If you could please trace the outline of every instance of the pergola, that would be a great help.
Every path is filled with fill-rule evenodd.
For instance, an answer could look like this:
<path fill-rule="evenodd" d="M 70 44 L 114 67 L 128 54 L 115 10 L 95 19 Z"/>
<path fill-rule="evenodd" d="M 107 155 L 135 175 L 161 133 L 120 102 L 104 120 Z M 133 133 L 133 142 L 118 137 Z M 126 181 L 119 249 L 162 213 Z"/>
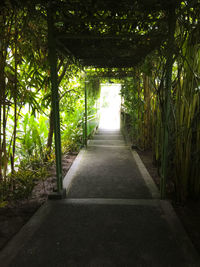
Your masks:
<path fill-rule="evenodd" d="M 61 0 L 53 1 L 37 1 L 47 9 L 48 31 L 49 61 L 51 69 L 52 103 L 54 118 L 54 125 L 57 173 L 57 191 L 58 196 L 62 196 L 63 192 L 62 179 L 61 152 L 60 129 L 59 107 L 57 79 L 57 59 L 56 52 L 58 51 L 64 55 L 72 58 L 78 64 L 84 67 L 89 66 L 97 68 L 116 68 L 125 70 L 135 66 L 139 63 L 151 52 L 164 44 L 166 45 L 166 83 L 165 100 L 166 122 L 168 118 L 169 102 L 169 93 L 171 86 L 171 77 L 173 61 L 173 53 L 171 50 L 174 40 L 174 33 L 176 17 L 175 12 L 181 1 L 175 0 L 125 0 L 117 1 L 109 0 L 105 1 L 95 0 Z M 165 157 L 164 161 L 167 162 L 168 134 L 167 125 L 164 125 L 165 129 L 165 135 L 164 139 L 165 145 Z M 166 177 L 163 177 L 161 192 L 164 197 L 165 194 L 165 181 Z"/>
<path fill-rule="evenodd" d="M 168 32 L 169 28 L 168 21 L 172 11 L 177 6 L 180 1 L 174 0 L 164 1 L 166 0 L 141 0 L 139 1 L 133 0 L 111 1 L 113 0 L 103 1 L 98 0 L 94 1 L 90 0 L 82 1 L 74 0 L 68 1 L 64 0 L 56 1 L 52 0 L 49 7 L 52 11 L 54 20 L 54 39 L 56 43 L 56 48 L 64 54 L 73 55 L 84 66 L 92 66 L 100 68 L 117 68 L 132 67 L 139 63 L 143 58 L 153 50 L 159 47 L 162 43 L 168 39 Z M 53 31 L 51 24 L 51 30 Z"/>

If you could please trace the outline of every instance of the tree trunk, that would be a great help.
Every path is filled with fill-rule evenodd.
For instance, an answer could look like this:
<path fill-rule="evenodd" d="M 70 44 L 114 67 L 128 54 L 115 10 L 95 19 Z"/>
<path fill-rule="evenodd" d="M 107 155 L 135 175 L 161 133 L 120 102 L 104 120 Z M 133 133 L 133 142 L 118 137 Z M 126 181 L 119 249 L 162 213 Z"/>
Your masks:
<path fill-rule="evenodd" d="M 149 77 L 145 74 L 143 74 L 144 93 L 144 148 L 146 149 L 150 147 L 151 146 L 150 129 L 150 98 L 149 81 Z"/>
<path fill-rule="evenodd" d="M 15 71 L 14 92 L 14 121 L 13 138 L 12 156 L 11 165 L 11 171 L 13 174 L 15 170 L 14 167 L 15 157 L 15 153 L 16 147 L 15 149 L 16 144 L 16 140 L 17 124 L 17 67 L 18 63 L 17 54 L 17 41 L 18 37 L 17 26 L 17 17 L 15 14 L 15 56 Z"/>
<path fill-rule="evenodd" d="M 47 161 L 49 154 L 50 156 L 52 146 L 53 138 L 54 129 L 53 118 L 53 112 L 52 107 L 50 112 L 49 119 L 49 128 L 47 144 L 47 150 L 46 159 Z M 67 62 L 64 67 L 62 72 L 58 78 L 58 87 L 61 82 L 65 74 L 69 63 Z M 61 66 L 61 62 L 63 65 L 63 61 L 61 61 L 58 67 L 59 70 Z M 61 99 L 64 95 L 59 98 Z"/>
<path fill-rule="evenodd" d="M 5 79 L 4 72 L 5 64 L 4 59 L 3 52 L 4 51 L 0 50 L 0 180 L 4 179 L 3 178 L 2 171 L 3 159 L 2 142 L 2 115 L 3 99 L 3 93 L 5 90 Z"/>

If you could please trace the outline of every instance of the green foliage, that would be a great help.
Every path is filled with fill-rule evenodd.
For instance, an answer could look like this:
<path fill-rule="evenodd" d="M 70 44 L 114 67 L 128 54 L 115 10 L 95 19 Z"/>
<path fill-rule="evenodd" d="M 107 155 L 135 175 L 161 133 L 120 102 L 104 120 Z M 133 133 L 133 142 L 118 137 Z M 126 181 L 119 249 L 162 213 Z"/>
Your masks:
<path fill-rule="evenodd" d="M 199 89 L 200 83 L 196 76 L 196 75 L 200 73 L 200 67 L 199 60 L 200 54 L 199 45 L 191 42 L 192 38 L 194 42 L 194 37 L 190 36 L 186 41 L 183 48 L 185 60 L 178 62 L 183 67 L 182 72 L 178 77 L 178 85 L 176 89 L 175 106 L 176 117 L 175 124 L 175 129 L 176 133 L 175 140 L 175 151 L 174 160 L 176 168 L 175 171 L 175 181 L 177 188 L 179 185 L 178 198 L 180 201 L 184 201 L 188 196 L 198 197 L 200 192 L 200 175 L 199 171 L 200 157 L 200 122 L 199 118 L 200 100 L 200 93 Z"/>
<path fill-rule="evenodd" d="M 1 201 L 1 198 L 0 200 L 0 208 L 3 208 L 7 206 L 8 202 L 6 201 Z"/>
<path fill-rule="evenodd" d="M 29 0 L 28 7 L 8 0 L 2 5 L 0 20 L 0 34 L 1 38 L 0 53 L 0 148 L 0 206 L 6 205 L 7 199 L 27 198 L 32 190 L 36 179 L 43 179 L 46 174 L 46 159 L 54 159 L 54 154 L 49 155 L 50 149 L 54 144 L 51 137 L 51 100 L 50 77 L 48 57 L 46 8 L 41 4 L 36 5 Z M 150 51 L 147 43 L 152 43 L 153 47 L 159 47 L 156 51 L 148 56 L 142 65 L 128 69 L 107 68 L 101 69 L 90 68 L 86 70 L 87 89 L 88 95 L 88 132 L 90 136 L 98 123 L 99 98 L 100 94 L 99 77 L 104 81 L 109 77 L 116 79 L 127 73 L 132 73 L 133 77 L 124 79 L 122 90 L 123 101 L 122 105 L 124 121 L 128 126 L 131 139 L 142 148 L 152 147 L 155 159 L 159 167 L 162 159 L 164 115 L 163 108 L 166 67 L 166 42 L 161 42 L 162 38 L 156 41 L 157 45 L 153 45 L 156 36 L 151 38 L 151 31 L 161 35 L 167 30 L 166 15 L 164 9 L 151 12 L 135 8 L 135 17 L 139 16 L 139 20 L 132 21 L 137 25 L 124 24 L 122 28 L 118 23 L 113 27 L 113 21 L 118 22 L 133 18 L 133 12 L 118 14 L 107 11 L 98 11 L 98 3 L 93 14 L 93 21 L 98 18 L 106 19 L 106 23 L 86 25 L 88 32 L 96 36 L 100 34 L 117 35 L 133 34 L 137 43 L 133 45 L 132 38 L 123 49 L 123 54 L 126 54 L 126 49 L 130 48 L 129 52 L 133 50 L 135 45 L 140 46 L 144 53 L 129 59 L 136 62 Z M 177 199 L 183 201 L 189 196 L 199 197 L 200 191 L 200 176 L 199 172 L 200 156 L 200 126 L 199 117 L 200 93 L 199 34 L 199 5 L 196 0 L 191 3 L 185 1 L 177 8 L 176 41 L 174 46 L 175 62 L 173 68 L 171 98 L 172 113 L 168 124 L 170 133 L 169 174 L 173 178 L 177 193 Z M 58 53 L 58 79 L 60 102 L 61 135 L 63 151 L 77 151 L 83 143 L 84 99 L 85 78 L 83 78 L 83 73 L 77 65 L 73 63 L 71 56 L 64 56 Z M 80 13 L 70 12 L 71 17 L 81 16 L 84 25 L 84 19 L 89 19 L 82 9 Z M 119 48 L 127 42 L 118 37 L 115 42 Z M 112 46 L 112 42 L 106 40 L 104 52 L 109 51 Z M 60 31 L 63 26 L 62 21 L 56 21 L 56 25 Z M 63 14 L 60 9 L 55 19 L 62 18 Z M 141 19 L 144 15 L 145 20 Z"/>
<path fill-rule="evenodd" d="M 11 176 L 11 182 L 14 188 L 10 197 L 14 199 L 24 199 L 29 197 L 32 192 L 34 185 L 35 174 L 33 171 L 29 170 L 20 170 Z M 9 186 L 9 184 L 6 185 Z"/>
<path fill-rule="evenodd" d="M 3 181 L 0 185 L 1 201 L 7 201 L 14 200 L 25 199 L 29 197 L 33 189 L 34 185 L 34 175 L 36 174 L 29 170 L 20 170 L 14 174 L 8 176 L 6 180 Z"/>
<path fill-rule="evenodd" d="M 30 116 L 27 112 L 24 117 L 22 124 L 22 130 L 20 135 L 18 139 L 20 143 L 20 152 L 22 156 L 25 160 L 29 160 L 29 158 L 34 157 L 37 155 L 41 159 L 44 157 L 45 153 L 45 148 L 48 135 L 48 130 L 47 126 L 48 126 L 47 118 L 40 116 L 38 121 L 33 115 Z"/>
<path fill-rule="evenodd" d="M 144 120 L 143 116 L 144 110 L 143 108 L 144 104 L 143 94 L 139 95 L 138 86 L 138 82 L 140 81 L 136 78 L 128 78 L 124 79 L 121 91 L 121 94 L 123 98 L 122 107 L 123 119 L 123 123 L 128 129 L 129 136 L 132 141 L 139 146 L 140 144 L 139 145 L 138 135 L 139 127 L 143 124 Z"/>
<path fill-rule="evenodd" d="M 182 44 L 182 52 L 178 54 L 173 67 L 171 95 L 170 103 L 171 107 L 170 119 L 167 123 L 169 134 L 168 169 L 168 178 L 174 185 L 177 201 L 181 202 L 185 202 L 188 197 L 199 198 L 200 194 L 200 174 L 199 170 L 200 160 L 200 122 L 199 118 L 200 98 L 200 93 L 199 89 L 200 85 L 199 75 L 200 71 L 199 56 L 199 38 L 195 32 L 186 38 Z M 146 61 L 144 66 L 138 67 L 138 75 L 132 78 L 125 79 L 122 89 L 123 103 L 123 113 L 124 121 L 133 140 L 137 145 L 143 148 L 148 147 L 145 140 L 149 140 L 153 150 L 154 158 L 157 164 L 159 173 L 162 162 L 163 147 L 164 147 L 163 137 L 164 133 L 163 128 L 165 122 L 164 103 L 165 98 L 164 91 L 164 79 L 166 71 L 165 66 L 165 61 L 155 53 L 149 59 L 153 68 L 151 74 L 147 69 L 148 65 Z"/>
<path fill-rule="evenodd" d="M 75 124 L 77 125 L 77 122 L 71 124 L 70 126 L 70 123 L 64 132 L 63 131 L 62 138 L 62 147 L 65 152 L 71 151 L 69 152 L 75 151 L 79 151 L 81 146 L 82 146 L 83 142 L 82 138 L 83 138 L 82 124 L 82 120 L 81 120 L 76 127 L 73 125 Z"/>
<path fill-rule="evenodd" d="M 3 180 L 0 184 L 0 197 L 1 195 L 0 203 L 5 204 L 5 206 L 8 201 L 15 200 L 26 199 L 30 197 L 31 194 L 36 182 L 40 180 L 40 179 L 43 180 L 47 177 L 48 173 L 45 165 L 40 162 L 33 159 L 31 159 L 28 164 L 24 164 L 23 162 L 18 170 L 18 171 L 8 175 L 6 179 Z"/>
<path fill-rule="evenodd" d="M 18 6 L 15 10 L 5 7 L 0 18 L 0 22 L 3 44 L 0 49 L 0 58 L 3 52 L 3 62 L 1 57 L 0 59 L 1 63 L 0 68 L 3 66 L 1 70 L 0 85 L 1 89 L 0 100 L 1 117 L 0 120 L 0 145 L 3 149 L 0 150 L 0 185 L 3 198 L 10 199 L 15 199 L 27 197 L 31 193 L 36 177 L 45 177 L 46 173 L 46 163 L 55 159 L 54 152 L 50 153 L 55 145 L 51 133 L 54 132 L 50 129 L 52 122 L 50 116 L 51 108 L 50 74 L 48 61 L 46 13 L 42 17 L 40 8 L 36 10 L 35 7 L 30 5 L 30 9 Z M 71 62 L 74 61 L 69 57 L 58 54 L 58 79 L 60 103 L 61 134 L 63 151 L 78 151 L 83 143 L 84 94 L 84 84 L 83 73 L 78 66 Z M 91 87 L 89 94 L 88 107 L 89 113 L 94 113 L 94 106 L 99 90 L 98 83 L 98 79 L 89 76 Z M 3 91 L 2 84 L 6 85 Z"/>

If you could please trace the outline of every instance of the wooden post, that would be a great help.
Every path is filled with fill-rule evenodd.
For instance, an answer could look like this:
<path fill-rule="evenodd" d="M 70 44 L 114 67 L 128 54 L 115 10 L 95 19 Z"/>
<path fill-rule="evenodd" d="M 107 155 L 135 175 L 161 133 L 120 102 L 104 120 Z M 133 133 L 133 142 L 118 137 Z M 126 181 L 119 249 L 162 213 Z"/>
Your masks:
<path fill-rule="evenodd" d="M 55 145 L 56 163 L 57 185 L 57 193 L 61 193 L 62 189 L 63 189 L 62 170 L 62 160 L 61 145 L 60 128 L 60 124 L 59 103 L 58 83 L 57 72 L 57 63 L 56 46 L 54 34 L 54 27 L 53 16 L 51 6 L 50 6 L 47 13 L 48 25 L 48 44 L 49 54 L 50 74 L 51 86 L 52 104 L 52 108 L 54 124 L 54 131 Z"/>

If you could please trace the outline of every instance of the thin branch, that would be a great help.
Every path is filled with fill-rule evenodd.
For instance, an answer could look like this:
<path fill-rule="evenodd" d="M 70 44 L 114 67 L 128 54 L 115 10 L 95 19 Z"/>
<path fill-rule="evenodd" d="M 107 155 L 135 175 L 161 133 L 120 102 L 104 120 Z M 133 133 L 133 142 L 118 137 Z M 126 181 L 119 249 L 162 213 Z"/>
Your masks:
<path fill-rule="evenodd" d="M 68 65 L 69 65 L 68 62 L 67 62 L 64 67 L 61 74 L 58 79 L 58 87 L 61 82 L 66 72 Z"/>
<path fill-rule="evenodd" d="M 66 91 L 61 95 L 59 100 L 61 100 L 66 94 L 67 93 L 72 91 L 77 92 L 79 92 L 74 89 L 71 89 Z"/>

